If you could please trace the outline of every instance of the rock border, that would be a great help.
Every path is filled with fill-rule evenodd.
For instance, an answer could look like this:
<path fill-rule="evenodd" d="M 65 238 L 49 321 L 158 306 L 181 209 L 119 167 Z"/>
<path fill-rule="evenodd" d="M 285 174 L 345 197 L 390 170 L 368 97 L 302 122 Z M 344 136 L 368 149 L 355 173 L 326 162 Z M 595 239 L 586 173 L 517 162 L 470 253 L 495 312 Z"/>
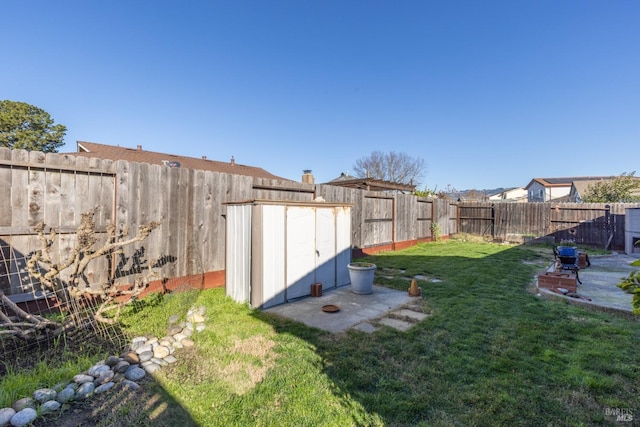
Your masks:
<path fill-rule="evenodd" d="M 50 388 L 42 388 L 34 391 L 31 397 L 26 397 L 16 400 L 11 407 L 0 408 L 0 426 L 24 427 L 35 421 L 38 417 L 58 411 L 66 404 L 91 398 L 92 396 L 104 393 L 117 387 L 124 387 L 136 390 L 141 387 L 138 382 L 148 374 L 152 374 L 163 367 L 177 362 L 176 351 L 183 348 L 193 347 L 196 343 L 189 337 L 206 329 L 205 306 L 199 306 L 198 308 L 192 307 L 187 313 L 187 321 L 179 325 L 177 315 L 170 316 L 166 335 L 162 338 L 142 336 L 133 338 L 129 347 L 121 356 L 108 356 L 85 371 L 74 376 L 71 382 L 58 384 Z"/>

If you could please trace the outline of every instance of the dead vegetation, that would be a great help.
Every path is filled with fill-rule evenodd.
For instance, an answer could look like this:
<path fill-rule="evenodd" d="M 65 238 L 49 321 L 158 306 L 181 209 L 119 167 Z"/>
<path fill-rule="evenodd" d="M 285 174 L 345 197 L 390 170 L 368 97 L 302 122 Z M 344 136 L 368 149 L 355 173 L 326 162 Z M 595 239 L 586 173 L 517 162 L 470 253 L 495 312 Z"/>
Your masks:
<path fill-rule="evenodd" d="M 97 306 L 92 315 L 95 321 L 106 324 L 115 324 L 122 308 L 136 299 L 144 290 L 155 275 L 151 269 L 143 274 L 137 274 L 131 286 L 120 286 L 111 273 L 107 276 L 111 278 L 102 284 L 87 283 L 85 272 L 92 261 L 104 257 L 110 258 L 122 253 L 124 247 L 143 241 L 159 226 L 161 222 L 152 222 L 139 228 L 135 236 L 127 238 L 129 231 L 125 229 L 120 234 L 113 222 L 107 226 L 106 242 L 100 246 L 94 219 L 95 209 L 81 215 L 81 223 L 77 230 L 75 244 L 70 254 L 66 259 L 56 260 L 52 253 L 52 248 L 59 234 L 54 229 L 41 222 L 34 228 L 41 246 L 29 255 L 26 265 L 29 274 L 40 283 L 46 293 L 65 303 L 59 309 L 65 313 L 64 320 L 52 320 L 39 315 L 29 313 L 11 301 L 9 297 L 0 291 L 1 308 L 0 313 L 0 337 L 13 336 L 29 341 L 41 337 L 46 330 L 48 336 L 57 336 L 79 319 L 79 312 L 91 303 Z"/>

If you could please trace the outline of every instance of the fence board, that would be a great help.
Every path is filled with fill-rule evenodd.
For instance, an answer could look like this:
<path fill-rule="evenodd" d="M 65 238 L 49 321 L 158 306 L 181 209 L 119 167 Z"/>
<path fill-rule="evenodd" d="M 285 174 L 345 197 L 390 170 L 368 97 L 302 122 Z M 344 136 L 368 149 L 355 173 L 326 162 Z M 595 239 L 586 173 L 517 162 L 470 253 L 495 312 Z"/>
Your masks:
<path fill-rule="evenodd" d="M 433 221 L 433 201 L 428 199 L 416 199 L 416 220 L 417 224 L 415 228 L 416 230 L 416 239 L 422 239 L 431 237 L 431 225 Z"/>
<path fill-rule="evenodd" d="M 3 164 L 3 161 L 11 160 L 12 152 L 6 148 L 0 148 L 0 201 L 1 205 L 0 214 L 0 227 L 11 226 L 12 209 L 10 205 L 12 198 L 11 194 L 13 169 L 10 165 Z"/>
<path fill-rule="evenodd" d="M 28 178 L 29 170 L 26 168 L 13 168 L 11 187 L 11 206 L 12 214 L 11 226 L 15 227 L 24 226 L 29 226 L 28 201 L 29 183 Z M 28 162 L 28 152 L 21 150 L 12 150 L 12 162 Z"/>
<path fill-rule="evenodd" d="M 223 204 L 228 201 L 227 196 L 230 190 L 232 175 L 221 173 L 210 173 L 211 199 L 211 208 L 208 217 L 210 224 L 210 230 L 208 238 L 211 240 L 209 258 L 213 271 L 225 269 L 226 227 L 225 219 L 223 215 L 226 215 L 226 206 Z"/>

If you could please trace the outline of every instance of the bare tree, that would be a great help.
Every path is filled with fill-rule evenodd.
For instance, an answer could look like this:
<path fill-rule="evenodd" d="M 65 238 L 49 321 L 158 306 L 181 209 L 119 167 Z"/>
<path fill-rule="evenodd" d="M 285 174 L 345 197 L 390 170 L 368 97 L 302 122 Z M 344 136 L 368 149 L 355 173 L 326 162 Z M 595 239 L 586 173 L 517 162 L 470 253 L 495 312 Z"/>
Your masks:
<path fill-rule="evenodd" d="M 360 178 L 370 178 L 398 183 L 419 186 L 421 179 L 426 172 L 426 167 L 423 159 L 418 157 L 414 158 L 404 153 L 397 153 L 393 151 L 386 153 L 379 151 L 373 151 L 369 156 L 358 159 L 353 167 L 355 175 Z"/>

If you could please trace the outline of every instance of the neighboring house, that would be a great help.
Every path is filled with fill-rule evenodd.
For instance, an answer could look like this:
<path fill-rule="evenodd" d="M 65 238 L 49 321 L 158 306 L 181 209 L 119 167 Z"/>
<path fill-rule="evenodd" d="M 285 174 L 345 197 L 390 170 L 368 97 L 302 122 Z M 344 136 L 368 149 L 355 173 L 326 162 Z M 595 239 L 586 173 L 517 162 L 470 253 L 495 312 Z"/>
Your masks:
<path fill-rule="evenodd" d="M 205 155 L 201 158 L 196 158 L 143 150 L 141 145 L 138 145 L 136 149 L 81 141 L 77 141 L 77 152 L 63 154 L 113 160 L 124 160 L 133 162 L 163 165 L 170 167 L 181 167 L 186 168 L 249 176 L 253 177 L 291 181 L 291 180 L 276 176 L 261 168 L 257 167 L 244 165 L 236 163 L 233 156 L 229 162 L 224 162 L 207 159 Z"/>
<path fill-rule="evenodd" d="M 571 189 L 574 182 L 589 181 L 607 179 L 613 179 L 616 177 L 610 176 L 603 177 L 577 177 L 555 178 L 535 178 L 531 180 L 529 184 L 525 187 L 528 193 L 528 202 L 547 202 L 551 201 L 564 202 L 568 202 Z"/>
<path fill-rule="evenodd" d="M 603 177 L 603 178 L 588 180 L 574 181 L 572 184 L 569 195 L 569 202 L 575 202 L 580 203 L 584 202 L 583 197 L 588 192 L 589 188 L 603 182 L 610 182 L 621 177 Z M 636 197 L 640 197 L 640 190 L 636 190 L 631 192 L 631 196 Z M 636 179 L 640 181 L 640 177 L 633 177 Z"/>
<path fill-rule="evenodd" d="M 493 194 L 489 196 L 489 201 L 517 202 L 528 202 L 528 194 L 527 190 L 523 187 L 515 187 L 513 188 L 509 188 L 497 193 Z"/>

